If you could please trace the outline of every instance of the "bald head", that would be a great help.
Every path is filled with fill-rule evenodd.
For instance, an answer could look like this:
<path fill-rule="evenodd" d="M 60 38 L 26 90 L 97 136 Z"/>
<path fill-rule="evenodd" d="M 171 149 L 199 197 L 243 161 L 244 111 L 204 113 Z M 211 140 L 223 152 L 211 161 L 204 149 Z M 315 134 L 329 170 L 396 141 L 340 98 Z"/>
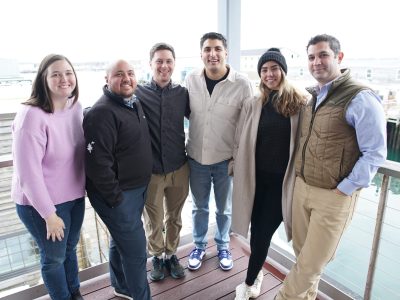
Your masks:
<path fill-rule="evenodd" d="M 114 93 L 124 98 L 129 98 L 133 95 L 137 85 L 137 83 L 133 66 L 127 61 L 122 59 L 120 59 L 111 63 L 106 69 L 106 77 L 105 77 L 108 88 Z"/>
<path fill-rule="evenodd" d="M 107 65 L 106 70 L 106 76 L 108 76 L 113 69 L 117 68 L 122 65 L 128 65 L 133 71 L 133 66 L 126 60 L 122 59 L 119 59 L 112 61 Z"/>

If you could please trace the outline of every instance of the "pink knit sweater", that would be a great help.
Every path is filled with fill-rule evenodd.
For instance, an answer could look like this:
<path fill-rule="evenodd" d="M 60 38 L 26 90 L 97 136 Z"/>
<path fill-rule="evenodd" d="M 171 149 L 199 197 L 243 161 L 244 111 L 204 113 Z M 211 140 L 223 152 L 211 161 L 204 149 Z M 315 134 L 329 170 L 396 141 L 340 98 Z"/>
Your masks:
<path fill-rule="evenodd" d="M 14 168 L 12 184 L 12 200 L 21 205 L 32 205 L 44 219 L 56 211 L 55 205 L 70 201 L 84 196 L 85 190 L 84 156 L 85 146 L 82 124 L 83 115 L 81 106 L 78 102 L 65 110 L 52 113 L 46 113 L 40 108 L 27 105 L 23 105 L 17 114 L 12 125 L 13 141 L 13 162 Z"/>

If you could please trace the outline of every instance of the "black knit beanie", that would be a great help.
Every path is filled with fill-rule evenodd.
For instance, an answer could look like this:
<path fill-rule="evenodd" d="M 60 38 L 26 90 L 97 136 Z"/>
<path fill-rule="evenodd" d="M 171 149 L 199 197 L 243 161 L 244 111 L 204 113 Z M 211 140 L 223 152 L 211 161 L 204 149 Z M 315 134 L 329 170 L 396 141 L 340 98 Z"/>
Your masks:
<path fill-rule="evenodd" d="M 264 64 L 269 61 L 274 61 L 279 64 L 285 73 L 286 75 L 287 73 L 287 66 L 285 58 L 281 53 L 279 49 L 277 48 L 270 48 L 261 56 L 258 62 L 257 68 L 259 76 L 261 76 L 261 69 Z"/>

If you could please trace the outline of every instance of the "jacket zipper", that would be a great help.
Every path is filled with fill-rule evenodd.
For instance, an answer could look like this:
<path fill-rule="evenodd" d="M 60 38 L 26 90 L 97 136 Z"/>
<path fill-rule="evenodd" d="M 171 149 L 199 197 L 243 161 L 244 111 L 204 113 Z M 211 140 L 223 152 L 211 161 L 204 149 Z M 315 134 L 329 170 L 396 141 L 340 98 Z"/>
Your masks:
<path fill-rule="evenodd" d="M 330 90 L 327 94 L 325 98 L 319 105 L 315 110 L 315 108 L 317 100 L 317 97 L 315 96 L 312 97 L 315 99 L 313 106 L 313 109 L 312 116 L 308 132 L 307 137 L 303 146 L 302 153 L 302 159 L 301 172 L 300 170 L 301 176 L 306 183 L 305 175 L 304 177 L 305 156 L 306 147 L 308 143 L 311 136 L 311 132 L 313 127 L 314 120 L 317 112 L 324 103 L 328 101 L 327 100 L 331 94 L 332 86 Z"/>

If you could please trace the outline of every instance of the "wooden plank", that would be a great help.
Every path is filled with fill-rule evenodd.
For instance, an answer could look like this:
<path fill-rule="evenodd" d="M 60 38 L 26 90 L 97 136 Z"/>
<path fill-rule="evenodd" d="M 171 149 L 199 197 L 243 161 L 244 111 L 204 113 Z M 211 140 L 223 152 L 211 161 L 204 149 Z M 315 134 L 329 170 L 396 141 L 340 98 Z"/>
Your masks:
<path fill-rule="evenodd" d="M 261 291 L 260 296 L 257 297 L 258 300 L 265 299 L 263 300 L 269 299 L 273 299 L 278 292 L 279 288 L 282 285 L 281 281 L 271 274 L 266 272 L 264 268 L 264 278 L 263 282 L 261 286 Z M 234 282 L 237 278 L 233 278 L 228 282 L 224 282 L 228 288 L 228 285 L 230 289 L 229 293 L 221 297 L 214 297 L 211 299 L 226 300 L 231 300 L 235 299 L 235 292 L 236 286 L 243 282 L 246 276 L 247 269 L 235 275 L 234 277 L 240 277 L 240 281 Z M 216 286 L 215 288 L 217 291 L 219 287 Z M 210 293 L 214 292 L 210 289 Z M 200 293 L 199 296 L 203 296 Z M 191 297 L 187 299 L 192 299 Z M 192 298 L 195 299 L 197 298 Z"/>
<path fill-rule="evenodd" d="M 102 275 L 95 278 L 93 278 L 82 283 L 81 284 L 81 288 L 80 288 L 82 295 L 86 295 L 105 288 L 110 286 L 110 280 L 109 273 L 107 273 Z"/>
<path fill-rule="evenodd" d="M 195 271 L 191 271 L 187 268 L 187 264 L 188 256 L 182 258 L 181 262 L 185 268 L 185 277 L 180 279 L 174 279 L 168 274 L 164 280 L 160 282 L 151 282 L 150 286 L 153 296 L 157 295 L 188 282 L 217 268 L 219 266 L 215 266 L 213 262 L 216 256 L 215 251 L 216 253 L 216 246 L 211 246 L 213 247 L 207 248 L 206 255 L 204 258 L 202 266 L 199 270 Z"/>
<path fill-rule="evenodd" d="M 264 293 L 257 298 L 259 300 L 273 300 L 277 294 L 282 284 L 280 284 L 278 285 L 272 289 Z"/>
<path fill-rule="evenodd" d="M 235 290 L 236 286 L 245 280 L 250 252 L 248 242 L 237 235 L 232 235 L 230 244 L 232 256 L 234 260 L 234 266 L 232 270 L 228 271 L 224 271 L 220 269 L 217 254 L 217 247 L 213 239 L 210 239 L 206 250 L 206 254 L 201 268 L 196 271 L 191 271 L 187 269 L 188 255 L 193 248 L 193 244 L 189 244 L 179 247 L 177 255 L 181 263 L 185 268 L 186 276 L 180 279 L 173 279 L 166 271 L 166 276 L 164 280 L 157 282 L 152 282 L 148 278 L 153 300 L 172 300 L 187 299 L 193 300 L 202 299 L 213 300 L 217 299 L 222 300 L 233 300 L 235 297 Z M 113 288 L 110 284 L 109 273 L 81 282 L 81 292 L 86 300 L 112 300 L 122 299 L 113 295 Z M 264 279 L 262 284 L 261 295 L 256 299 L 265 300 L 272 300 L 275 296 L 281 284 L 281 279 L 285 276 L 266 263 L 263 265 Z M 147 267 L 148 273 L 151 269 L 151 257 L 147 262 Z M 46 300 L 51 299 L 47 296 L 40 298 L 40 300 Z"/>
<path fill-rule="evenodd" d="M 216 258 L 216 246 L 211 246 L 213 247 L 207 248 L 206 255 L 203 261 L 202 266 L 199 270 L 195 271 L 191 271 L 187 268 L 187 264 L 188 256 L 182 258 L 181 263 L 185 268 L 185 277 L 180 279 L 173 279 L 170 275 L 166 273 L 166 277 L 164 280 L 157 282 L 150 282 L 150 287 L 152 291 L 153 296 L 175 287 L 184 283 L 190 281 L 199 276 L 206 274 L 210 271 L 218 268 L 218 265 L 215 265 L 214 262 Z"/>
<path fill-rule="evenodd" d="M 205 264 L 197 271 L 193 272 L 189 272 L 185 281 L 184 284 L 181 284 L 160 294 L 153 294 L 153 300 L 162 299 L 183 299 L 201 291 L 209 287 L 214 287 L 218 283 L 222 282 L 228 278 L 234 275 L 238 272 L 245 270 L 247 267 L 248 261 L 245 257 L 241 257 L 234 261 L 234 268 L 229 271 L 224 271 L 218 267 L 218 260 L 215 256 L 214 259 L 210 259 L 202 263 Z M 210 294 L 208 294 L 206 298 L 202 299 L 209 299 Z"/>
<path fill-rule="evenodd" d="M 244 254 L 249 257 L 250 255 L 250 246 L 247 240 L 240 236 L 235 234 L 231 234 L 231 246 L 233 247 L 237 247 L 241 248 Z M 265 262 L 263 266 L 263 268 L 267 271 L 271 273 L 282 281 L 283 281 L 286 276 L 287 275 L 280 272 L 275 268 L 266 262 Z"/>
<path fill-rule="evenodd" d="M 106 298 L 106 295 L 112 295 L 114 298 L 113 289 L 110 285 L 109 273 L 102 275 L 83 282 L 81 284 L 80 290 L 82 295 L 84 296 L 85 300 L 90 299 L 102 300 L 107 299 L 112 299 L 110 298 Z M 38 300 L 50 300 L 50 297 L 48 295 L 35 299 Z M 108 288 L 111 292 L 104 293 Z"/>
<path fill-rule="evenodd" d="M 194 246 L 193 244 L 190 244 L 179 247 L 178 250 L 176 254 L 179 259 L 181 264 L 185 267 L 187 265 L 188 257 L 191 251 L 193 250 Z M 216 246 L 214 240 L 208 242 L 208 244 L 206 248 L 206 257 L 210 255 L 210 253 L 214 253 L 214 251 L 216 255 Z M 152 258 L 150 257 L 147 262 L 146 268 L 148 272 L 149 271 L 150 271 L 152 267 Z"/>
<path fill-rule="evenodd" d="M 100 300 L 119 299 L 123 299 L 115 296 L 113 292 L 115 290 L 110 286 L 109 286 L 101 289 L 100 289 L 88 294 L 82 294 L 85 300 Z"/>

